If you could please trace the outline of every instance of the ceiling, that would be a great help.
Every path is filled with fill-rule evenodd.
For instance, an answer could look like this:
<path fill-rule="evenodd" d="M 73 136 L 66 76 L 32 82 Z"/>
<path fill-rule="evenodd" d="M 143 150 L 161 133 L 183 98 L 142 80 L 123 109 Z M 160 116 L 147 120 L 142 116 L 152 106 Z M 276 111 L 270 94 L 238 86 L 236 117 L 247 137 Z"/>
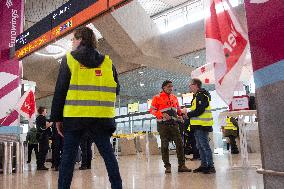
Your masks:
<path fill-rule="evenodd" d="M 46 1 L 40 0 L 26 0 L 25 3 L 25 29 L 29 28 L 30 27 L 35 23 L 39 21 L 46 16 L 51 12 L 59 7 L 65 3 L 69 1 L 67 0 L 50 0 Z M 186 2 L 195 1 L 193 0 L 137 0 L 145 10 L 149 16 L 152 16 L 172 8 Z"/>
<path fill-rule="evenodd" d="M 172 80 L 175 87 L 175 93 L 183 93 L 188 91 L 188 83 L 190 79 L 189 75 L 174 73 L 172 73 L 158 69 L 150 68 L 140 65 L 121 61 L 121 58 L 104 39 L 99 39 L 99 49 L 102 53 L 109 54 L 112 58 L 119 74 L 119 78 L 121 86 L 121 101 L 123 105 L 135 101 L 143 101 L 150 98 L 160 91 L 161 83 L 167 79 Z M 24 71 L 24 78 L 28 80 L 34 81 L 37 83 L 36 96 L 39 99 L 53 94 L 55 84 L 59 69 L 60 63 L 52 57 L 44 57 L 34 54 L 33 54 L 24 59 L 23 63 Z M 26 0 L 25 9 L 25 29 L 29 28 L 35 23 L 66 2 L 68 0 L 38 1 L 40 0 Z M 179 5 L 189 1 L 181 0 L 138 0 L 149 16 L 153 16 Z M 187 54 L 175 58 L 179 60 L 181 63 L 189 65 L 193 67 L 198 67 L 205 63 L 205 54 L 203 49 Z M 67 45 L 68 47 L 68 37 L 55 42 Z"/>

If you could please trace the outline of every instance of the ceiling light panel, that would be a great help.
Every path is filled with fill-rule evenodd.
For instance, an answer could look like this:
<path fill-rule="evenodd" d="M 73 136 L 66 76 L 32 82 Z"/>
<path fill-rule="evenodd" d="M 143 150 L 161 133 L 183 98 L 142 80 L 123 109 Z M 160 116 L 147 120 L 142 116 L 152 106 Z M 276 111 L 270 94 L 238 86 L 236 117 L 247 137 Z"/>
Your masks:
<path fill-rule="evenodd" d="M 156 14 L 164 11 L 170 8 L 171 8 L 173 7 L 169 4 L 162 2 L 164 1 L 158 0 L 138 0 L 138 1 L 145 10 L 149 16 L 152 16 Z"/>

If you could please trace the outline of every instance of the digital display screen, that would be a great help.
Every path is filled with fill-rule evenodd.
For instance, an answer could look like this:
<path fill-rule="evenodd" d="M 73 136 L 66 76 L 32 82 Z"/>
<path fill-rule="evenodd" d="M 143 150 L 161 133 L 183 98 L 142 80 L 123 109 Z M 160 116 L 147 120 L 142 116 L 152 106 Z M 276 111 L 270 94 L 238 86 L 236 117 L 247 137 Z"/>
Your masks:
<path fill-rule="evenodd" d="M 78 13 L 87 8 L 91 5 L 97 2 L 99 0 L 79 0 L 81 1 L 75 0 L 71 0 L 69 1 L 57 9 L 58 10 L 53 11 L 50 15 L 52 19 L 52 29 L 57 26 L 69 19 Z"/>
<path fill-rule="evenodd" d="M 122 3 L 132 1 L 130 0 L 114 0 L 109 2 L 109 0 L 71 0 L 66 3 L 35 24 L 24 32 L 17 36 L 15 45 L 16 55 L 17 58 L 20 59 L 35 51 L 41 47 L 51 42 L 55 39 L 72 30 L 99 15 L 111 9 L 112 7 Z"/>
<path fill-rule="evenodd" d="M 52 22 L 51 17 L 49 14 L 48 16 L 44 18 L 35 24 L 25 31 L 16 37 L 15 49 L 16 51 L 20 49 L 29 43 L 45 34 L 46 33 L 51 30 Z"/>

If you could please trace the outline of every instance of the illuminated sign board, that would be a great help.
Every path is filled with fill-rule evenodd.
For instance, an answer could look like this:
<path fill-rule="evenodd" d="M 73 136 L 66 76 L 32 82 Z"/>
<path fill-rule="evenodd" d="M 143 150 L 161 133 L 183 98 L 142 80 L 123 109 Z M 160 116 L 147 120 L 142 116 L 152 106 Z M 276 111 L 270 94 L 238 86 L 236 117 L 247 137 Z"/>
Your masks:
<path fill-rule="evenodd" d="M 70 0 L 44 18 L 22 33 L 16 38 L 15 51 L 16 49 L 16 58 L 20 59 L 30 54 L 38 49 L 43 46 L 49 43 L 67 33 L 70 32 L 79 26 L 107 11 L 111 10 L 111 8 L 122 4 L 123 3 L 130 2 L 131 0 L 74 0 Z"/>
<path fill-rule="evenodd" d="M 139 102 L 131 104 L 128 104 L 128 113 L 129 113 L 139 112 Z"/>

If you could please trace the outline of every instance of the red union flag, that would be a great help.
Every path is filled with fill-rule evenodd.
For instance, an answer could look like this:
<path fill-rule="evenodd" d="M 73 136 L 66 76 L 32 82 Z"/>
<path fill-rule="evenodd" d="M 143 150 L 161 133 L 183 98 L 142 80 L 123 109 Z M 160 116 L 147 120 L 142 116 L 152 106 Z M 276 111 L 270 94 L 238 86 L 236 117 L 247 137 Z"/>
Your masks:
<path fill-rule="evenodd" d="M 229 2 L 226 0 L 209 0 L 211 5 L 207 6 L 211 8 L 208 16 L 205 21 L 206 34 L 206 62 L 214 67 L 214 75 L 216 91 L 223 100 L 228 104 L 230 103 L 233 97 L 235 88 L 238 84 L 242 70 L 243 66 L 245 63 L 245 57 L 247 52 L 248 46 L 247 34 L 243 31 L 240 25 L 232 11 Z"/>
<path fill-rule="evenodd" d="M 34 114 L 35 116 L 35 97 L 34 92 L 31 88 L 27 91 L 26 91 L 19 101 L 18 104 L 18 112 L 23 116 L 29 119 L 31 119 Z"/>

